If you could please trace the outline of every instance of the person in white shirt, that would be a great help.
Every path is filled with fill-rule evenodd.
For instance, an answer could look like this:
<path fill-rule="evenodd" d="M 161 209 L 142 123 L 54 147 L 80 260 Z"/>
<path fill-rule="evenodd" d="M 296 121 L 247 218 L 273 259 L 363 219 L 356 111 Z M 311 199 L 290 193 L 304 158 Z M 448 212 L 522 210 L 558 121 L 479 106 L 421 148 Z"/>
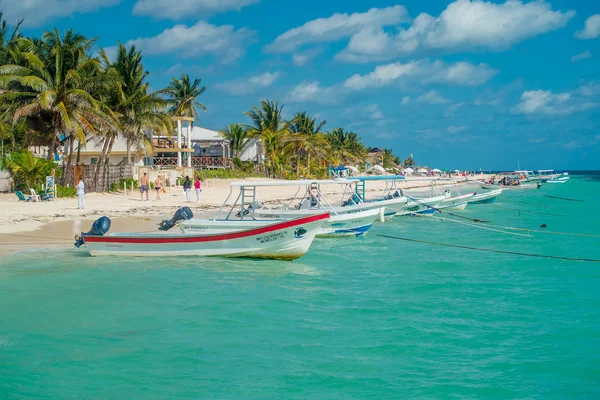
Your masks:
<path fill-rule="evenodd" d="M 78 209 L 84 209 L 85 205 L 84 195 L 85 193 L 84 188 L 85 186 L 82 178 L 80 176 L 79 182 L 76 187 L 77 191 L 78 199 Z"/>

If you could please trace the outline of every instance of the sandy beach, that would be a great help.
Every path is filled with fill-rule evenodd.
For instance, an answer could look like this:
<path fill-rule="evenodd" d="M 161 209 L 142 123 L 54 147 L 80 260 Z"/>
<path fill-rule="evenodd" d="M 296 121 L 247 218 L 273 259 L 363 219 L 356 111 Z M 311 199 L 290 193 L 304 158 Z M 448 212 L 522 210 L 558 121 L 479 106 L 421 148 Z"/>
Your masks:
<path fill-rule="evenodd" d="M 187 204 L 185 194 L 181 188 L 167 188 L 167 193 L 161 193 L 161 200 L 156 200 L 156 192 L 150 193 L 150 201 L 141 200 L 139 191 L 110 194 L 88 193 L 85 197 L 86 206 L 85 210 L 77 209 L 77 198 L 59 198 L 54 201 L 44 202 L 19 202 L 14 193 L 0 194 L 0 255 L 16 251 L 42 247 L 72 246 L 74 234 L 89 230 L 93 221 L 103 215 L 109 216 L 113 223 L 110 231 L 123 231 L 146 232 L 156 230 L 157 224 L 163 219 L 171 217 L 175 210 L 186 205 L 190 207 L 196 217 L 208 217 L 214 215 L 229 194 L 230 183 L 238 180 L 210 180 L 203 183 L 200 202 L 196 203 L 195 191 L 191 193 L 192 202 Z M 273 206 L 286 203 L 293 198 L 297 191 L 297 187 L 261 187 L 258 193 L 259 200 L 266 205 Z M 408 179 L 398 183 L 398 187 L 414 194 L 423 193 L 428 186 L 428 182 Z M 321 188 L 329 200 L 341 198 L 343 191 L 340 185 L 326 185 Z M 380 192 L 385 186 L 385 181 L 369 182 L 367 187 L 369 192 Z M 251 178 L 244 181 L 265 181 L 265 178 Z M 478 175 L 475 180 L 487 179 L 488 175 Z M 457 178 L 455 182 L 464 184 L 464 178 Z M 231 202 L 236 197 L 232 195 Z"/>

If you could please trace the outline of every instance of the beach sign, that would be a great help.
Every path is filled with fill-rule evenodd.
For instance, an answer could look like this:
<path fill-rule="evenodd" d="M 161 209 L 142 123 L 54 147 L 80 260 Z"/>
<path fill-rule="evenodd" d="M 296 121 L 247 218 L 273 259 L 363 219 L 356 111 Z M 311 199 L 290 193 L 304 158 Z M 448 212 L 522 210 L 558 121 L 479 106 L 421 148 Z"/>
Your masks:
<path fill-rule="evenodd" d="M 46 179 L 46 193 L 52 195 L 52 199 L 54 200 L 55 196 L 55 182 L 53 174 L 52 176 L 47 176 Z"/>

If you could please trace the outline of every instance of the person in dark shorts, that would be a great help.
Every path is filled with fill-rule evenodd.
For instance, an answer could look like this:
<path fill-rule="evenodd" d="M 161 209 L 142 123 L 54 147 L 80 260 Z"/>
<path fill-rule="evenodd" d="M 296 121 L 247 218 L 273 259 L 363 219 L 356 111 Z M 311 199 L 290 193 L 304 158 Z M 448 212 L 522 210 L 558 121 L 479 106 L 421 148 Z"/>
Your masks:
<path fill-rule="evenodd" d="M 149 183 L 147 173 L 144 173 L 141 179 L 140 180 L 140 189 L 141 199 L 143 202 L 144 198 L 144 193 L 146 193 L 146 199 L 148 202 L 149 198 Z"/>

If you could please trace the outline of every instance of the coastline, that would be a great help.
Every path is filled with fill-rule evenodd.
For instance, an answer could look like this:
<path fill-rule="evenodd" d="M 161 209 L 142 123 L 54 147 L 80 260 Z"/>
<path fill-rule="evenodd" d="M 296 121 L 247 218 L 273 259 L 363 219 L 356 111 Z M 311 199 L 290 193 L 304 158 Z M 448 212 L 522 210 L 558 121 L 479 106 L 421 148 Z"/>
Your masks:
<path fill-rule="evenodd" d="M 104 215 L 110 217 L 112 222 L 111 231 L 147 232 L 156 230 L 160 221 L 171 217 L 178 208 L 186 206 L 191 208 L 195 217 L 206 218 L 213 216 L 229 194 L 230 184 L 238 179 L 229 180 L 210 180 L 204 183 L 199 204 L 195 202 L 195 191 L 191 193 L 192 202 L 187 203 L 182 188 L 167 188 L 167 193 L 162 193 L 160 201 L 155 200 L 156 192 L 151 192 L 149 201 L 141 200 L 139 191 L 125 195 L 123 193 L 111 194 L 90 193 L 85 196 L 86 210 L 77 209 L 77 198 L 59 198 L 52 202 L 19 202 L 14 193 L 0 194 L 0 255 L 6 255 L 33 248 L 51 248 L 72 246 L 74 234 L 89 230 L 93 221 Z M 270 206 L 288 202 L 297 193 L 297 187 L 262 187 L 258 196 L 261 202 Z M 409 179 L 397 182 L 398 189 L 419 191 L 429 187 L 427 182 Z M 343 193 L 341 186 L 329 185 L 323 187 L 323 194 L 334 199 L 341 197 Z M 386 187 L 384 181 L 369 182 L 368 192 L 379 192 Z M 461 177 L 455 177 L 457 185 L 465 185 L 465 180 Z M 264 178 L 250 178 L 243 181 L 249 182 L 269 180 Z M 487 179 L 489 175 L 478 175 L 471 181 Z M 235 200 L 235 195 L 228 202 Z"/>

